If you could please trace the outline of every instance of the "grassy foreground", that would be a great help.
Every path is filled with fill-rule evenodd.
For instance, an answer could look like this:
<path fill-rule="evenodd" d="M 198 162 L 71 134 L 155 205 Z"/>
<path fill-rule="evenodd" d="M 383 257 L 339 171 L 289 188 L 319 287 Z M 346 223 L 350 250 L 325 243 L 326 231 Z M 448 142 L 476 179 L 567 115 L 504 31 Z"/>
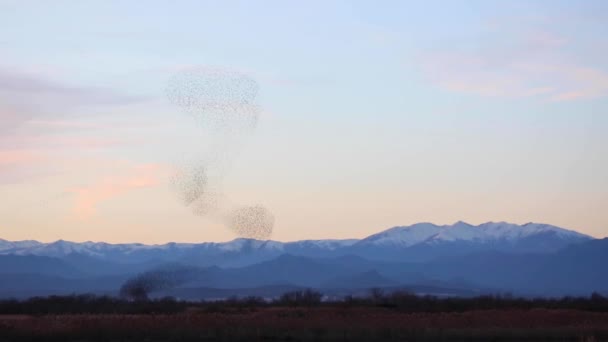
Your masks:
<path fill-rule="evenodd" d="M 98 297 L 90 295 L 36 298 L 23 301 L 11 300 L 0 301 L 0 341 L 330 341 L 546 341 L 608 341 L 608 298 L 597 294 L 587 297 L 566 297 L 559 299 L 530 299 L 494 296 L 470 298 L 438 298 L 430 296 L 421 297 L 405 292 L 385 293 L 379 290 L 371 291 L 368 298 L 345 298 L 334 301 L 322 301 L 321 294 L 312 290 L 287 293 L 272 301 L 251 297 L 208 302 L 186 302 L 169 298 L 150 300 L 129 300 L 112 297 Z"/>
<path fill-rule="evenodd" d="M 178 341 L 310 341 L 329 340 L 356 341 L 385 340 L 430 340 L 453 341 L 459 340 L 498 341 L 608 341 L 608 313 L 571 310 L 551 310 L 543 309 L 521 310 L 490 310 L 442 313 L 406 313 L 385 308 L 365 307 L 313 307 L 301 308 L 279 307 L 259 308 L 233 308 L 216 312 L 193 310 L 188 312 L 169 314 L 118 314 L 10 315 L 0 315 L 0 340 L 5 341 Z"/>

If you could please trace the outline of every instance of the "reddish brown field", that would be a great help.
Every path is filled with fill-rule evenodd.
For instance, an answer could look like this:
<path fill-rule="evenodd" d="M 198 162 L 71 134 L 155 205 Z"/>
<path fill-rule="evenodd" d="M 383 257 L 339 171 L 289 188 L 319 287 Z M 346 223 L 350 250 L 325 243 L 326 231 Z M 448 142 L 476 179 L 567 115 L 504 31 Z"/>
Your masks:
<path fill-rule="evenodd" d="M 569 310 L 501 310 L 475 311 L 460 313 L 405 313 L 383 308 L 326 308 L 263 308 L 252 310 L 227 310 L 220 312 L 205 312 L 193 310 L 187 313 L 164 315 L 86 315 L 0 316 L 0 340 L 96 340 L 214 340 L 218 339 L 231 340 L 399 340 L 405 339 L 427 340 L 560 340 L 599 341 L 608 340 L 608 313 L 599 313 Z"/>

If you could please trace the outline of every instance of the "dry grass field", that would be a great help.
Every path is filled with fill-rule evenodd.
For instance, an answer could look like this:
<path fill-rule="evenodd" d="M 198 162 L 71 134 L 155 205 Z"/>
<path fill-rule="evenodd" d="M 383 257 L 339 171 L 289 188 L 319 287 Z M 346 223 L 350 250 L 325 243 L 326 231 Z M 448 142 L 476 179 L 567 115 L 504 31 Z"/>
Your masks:
<path fill-rule="evenodd" d="M 374 307 L 310 307 L 306 308 L 267 307 L 263 308 L 231 308 L 219 310 L 203 310 L 196 308 L 181 313 L 128 315 L 120 314 L 0 315 L 0 341 L 141 341 L 209 341 L 216 340 L 233 341 L 315 341 L 324 340 L 359 341 L 382 340 L 429 340 L 452 341 L 470 340 L 485 341 L 608 341 L 608 313 L 571 310 L 534 309 L 528 310 L 484 310 L 443 313 L 409 313 Z"/>

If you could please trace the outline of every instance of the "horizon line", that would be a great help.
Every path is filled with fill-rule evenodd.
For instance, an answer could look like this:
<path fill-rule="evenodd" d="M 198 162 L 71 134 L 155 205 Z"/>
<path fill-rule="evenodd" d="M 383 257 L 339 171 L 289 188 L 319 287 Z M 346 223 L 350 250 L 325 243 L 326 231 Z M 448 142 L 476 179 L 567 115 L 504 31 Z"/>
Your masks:
<path fill-rule="evenodd" d="M 459 220 L 451 224 L 437 224 L 427 221 L 419 222 L 407 225 L 401 225 L 393 226 L 365 236 L 361 238 L 329 238 L 286 240 L 288 241 L 270 239 L 262 240 L 254 238 L 238 237 L 229 240 L 219 241 L 208 241 L 186 242 L 171 241 L 160 243 L 126 242 L 115 242 L 84 240 L 86 241 L 68 240 L 61 238 L 54 240 L 49 240 L 45 241 L 36 239 L 7 240 L 0 237 L 0 241 L 15 242 L 37 242 L 43 244 L 51 244 L 59 242 L 84 243 L 103 243 L 111 245 L 118 245 L 137 244 L 147 246 L 163 246 L 173 244 L 198 244 L 213 243 L 220 244 L 233 242 L 239 240 L 251 240 L 261 242 L 270 242 L 289 243 L 307 241 L 344 241 L 353 240 L 360 241 L 374 235 L 379 234 L 388 230 L 398 228 L 408 228 L 415 225 L 426 224 L 430 224 L 439 227 L 451 227 L 461 223 L 474 227 L 478 227 L 487 224 L 495 223 L 515 225 L 521 227 L 531 224 L 546 225 L 587 236 L 596 239 L 602 239 L 607 237 L 599 237 L 584 233 L 573 229 L 565 228 L 548 223 L 530 222 L 522 224 L 513 223 L 505 221 L 489 221 L 481 223 L 477 225 L 471 224 L 465 221 Z"/>

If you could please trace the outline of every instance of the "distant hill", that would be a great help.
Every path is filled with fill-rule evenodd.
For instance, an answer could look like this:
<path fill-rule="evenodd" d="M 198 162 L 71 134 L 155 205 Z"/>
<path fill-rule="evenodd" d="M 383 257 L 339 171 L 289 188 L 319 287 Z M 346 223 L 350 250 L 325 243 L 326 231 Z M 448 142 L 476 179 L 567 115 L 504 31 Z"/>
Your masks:
<path fill-rule="evenodd" d="M 442 295 L 461 295 L 506 292 L 528 295 L 588 294 L 593 291 L 608 292 L 608 272 L 602 272 L 608 257 L 608 239 L 596 240 L 583 234 L 544 224 L 515 225 L 506 223 L 488 223 L 477 226 L 459 222 L 453 225 L 441 226 L 425 223 L 404 227 L 395 227 L 360 240 L 312 240 L 292 242 L 263 241 L 248 239 L 238 239 L 224 243 L 146 245 L 136 244 L 79 243 L 59 241 L 53 243 L 0 241 L 0 297 L 82 292 L 117 293 L 124 281 L 144 272 L 165 272 L 174 268 L 183 271 L 178 282 L 171 281 L 173 288 L 162 287 L 160 292 L 194 296 L 198 293 L 238 293 L 239 289 L 264 289 L 312 287 L 336 294 L 359 293 L 373 287 L 414 289 L 421 292 Z"/>
<path fill-rule="evenodd" d="M 336 277 L 328 281 L 324 282 L 319 286 L 322 288 L 349 288 L 358 289 L 383 288 L 401 285 L 399 282 L 392 280 L 381 274 L 373 268 L 372 270 L 365 272 L 352 275 Z"/>
<path fill-rule="evenodd" d="M 121 285 L 129 278 L 127 275 L 119 276 L 71 278 L 41 274 L 22 273 L 16 274 L 0 274 L 0 298 L 26 298 L 34 296 L 67 295 L 78 293 L 90 293 L 116 295 Z"/>
<path fill-rule="evenodd" d="M 444 257 L 418 266 L 425 269 L 427 275 L 444 279 L 464 279 L 477 284 L 519 292 L 526 292 L 540 295 L 587 294 L 593 291 L 608 292 L 608 272 L 603 271 L 608 260 L 608 239 L 593 240 L 570 246 L 551 254 L 512 254 L 493 251 L 473 253 L 457 257 Z"/>
<path fill-rule="evenodd" d="M 65 261 L 58 258 L 30 255 L 0 255 L 0 277 L 5 274 L 36 274 L 51 275 L 67 277 L 78 277 L 83 275 L 83 272 Z"/>
<path fill-rule="evenodd" d="M 429 223 L 421 223 L 404 227 L 395 227 L 361 240 L 349 247 L 350 253 L 376 259 L 419 261 L 426 261 L 443 256 L 461 255 L 470 253 L 474 251 L 499 251 L 511 253 L 549 253 L 554 252 L 569 245 L 591 240 L 592 237 L 573 231 L 545 224 L 528 223 L 523 225 L 519 225 L 502 222 L 489 222 L 476 226 L 463 222 L 458 222 L 452 225 L 440 226 Z"/>
<path fill-rule="evenodd" d="M 403 227 L 395 227 L 359 240 L 308 240 L 292 242 L 262 241 L 250 239 L 238 239 L 223 243 L 170 243 L 162 245 L 146 245 L 138 243 L 126 244 L 111 244 L 100 242 L 90 242 L 78 243 L 60 240 L 52 243 L 42 243 L 34 241 L 14 242 L 0 240 L 0 254 L 33 255 L 64 258 L 70 255 L 86 256 L 101 260 L 124 264 L 137 264 L 155 262 L 178 262 L 201 266 L 218 266 L 235 267 L 258 263 L 285 254 L 313 257 L 326 257 L 350 255 L 356 255 L 375 260 L 389 260 L 402 262 L 430 260 L 440 256 L 461 255 L 476 251 L 492 250 L 513 253 L 550 253 L 572 244 L 593 240 L 590 236 L 550 225 L 532 223 L 518 225 L 502 222 L 490 222 L 475 226 L 460 221 L 452 225 L 441 226 L 428 223 L 421 223 Z"/>

